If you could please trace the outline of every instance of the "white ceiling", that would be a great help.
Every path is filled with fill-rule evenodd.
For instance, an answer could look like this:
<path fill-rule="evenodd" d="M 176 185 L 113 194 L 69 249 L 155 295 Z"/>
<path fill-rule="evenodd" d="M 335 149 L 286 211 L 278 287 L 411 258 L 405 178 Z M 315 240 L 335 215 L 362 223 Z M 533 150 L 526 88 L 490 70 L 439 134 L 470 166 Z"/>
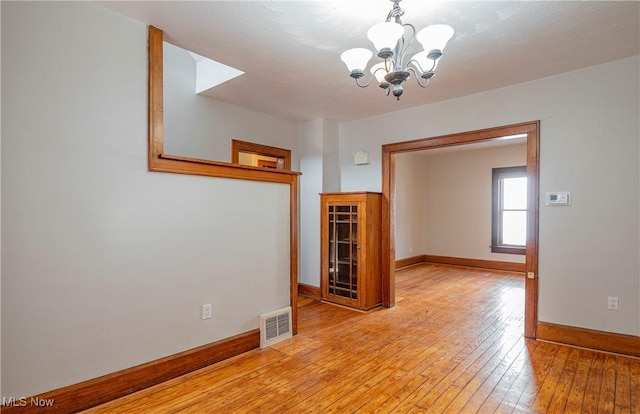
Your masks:
<path fill-rule="evenodd" d="M 323 1 L 221 1 L 99 2 L 105 7 L 163 30 L 167 41 L 243 71 L 243 75 L 207 92 L 213 98 L 295 121 L 302 121 L 321 117 L 340 121 L 357 119 L 493 89 L 640 54 L 640 1 L 456 1 L 436 2 L 420 0 L 404 0 L 400 4 L 406 13 L 402 22 L 413 24 L 418 30 L 430 24 L 443 23 L 451 25 L 457 31 L 447 47 L 430 86 L 421 90 L 411 78 L 400 101 L 385 95 L 375 84 L 363 89 L 357 87 L 340 58 L 342 51 L 354 47 L 372 48 L 365 34 L 369 27 L 384 20 L 392 5 L 388 0 L 327 0 Z"/>

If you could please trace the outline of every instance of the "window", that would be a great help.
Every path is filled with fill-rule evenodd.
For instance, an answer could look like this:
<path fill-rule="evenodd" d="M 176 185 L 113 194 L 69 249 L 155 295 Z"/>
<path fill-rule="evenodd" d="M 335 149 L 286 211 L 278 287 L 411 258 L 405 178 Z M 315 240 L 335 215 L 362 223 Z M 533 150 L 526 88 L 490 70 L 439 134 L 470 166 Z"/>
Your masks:
<path fill-rule="evenodd" d="M 280 170 L 291 170 L 291 150 L 285 149 L 233 139 L 231 141 L 231 157 L 232 163 Z"/>
<path fill-rule="evenodd" d="M 527 219 L 527 179 L 525 166 L 517 167 L 494 168 L 492 182 L 493 186 L 492 211 L 492 233 L 491 252 L 498 253 L 525 254 Z"/>

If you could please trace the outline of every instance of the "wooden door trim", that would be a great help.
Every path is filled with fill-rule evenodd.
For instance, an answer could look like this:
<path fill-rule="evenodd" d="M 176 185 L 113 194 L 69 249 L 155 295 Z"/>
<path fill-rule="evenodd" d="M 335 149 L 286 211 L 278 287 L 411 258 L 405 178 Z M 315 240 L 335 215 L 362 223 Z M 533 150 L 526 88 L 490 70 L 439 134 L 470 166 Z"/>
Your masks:
<path fill-rule="evenodd" d="M 395 155 L 401 153 L 490 141 L 505 136 L 526 134 L 527 142 L 528 212 L 528 229 L 526 251 L 525 310 L 525 337 L 536 338 L 538 307 L 538 251 L 539 167 L 539 121 L 530 122 L 466 132 L 383 145 L 382 150 L 382 260 L 382 290 L 383 306 L 392 308 L 395 304 L 395 221 Z"/>

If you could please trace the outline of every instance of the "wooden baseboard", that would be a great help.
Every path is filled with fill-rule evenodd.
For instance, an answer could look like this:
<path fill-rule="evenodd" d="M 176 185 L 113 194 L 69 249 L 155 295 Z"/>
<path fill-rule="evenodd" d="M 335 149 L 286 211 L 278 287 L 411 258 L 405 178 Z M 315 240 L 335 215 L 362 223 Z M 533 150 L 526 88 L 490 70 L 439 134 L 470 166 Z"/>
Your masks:
<path fill-rule="evenodd" d="M 538 322 L 537 327 L 537 339 L 549 341 L 591 349 L 633 356 L 640 357 L 640 337 L 575 327 L 545 322 Z"/>
<path fill-rule="evenodd" d="M 518 263 L 499 261 L 460 258 L 454 257 L 430 255 L 424 255 L 424 261 L 429 263 L 444 264 L 480 268 L 486 269 L 507 271 L 524 273 L 526 270 L 526 265 L 523 263 Z"/>
<path fill-rule="evenodd" d="M 16 401 L 15 405 L 2 407 L 1 413 L 75 413 L 127 395 L 143 389 L 183 375 L 259 347 L 260 341 L 260 333 L 257 329 L 219 341 L 160 359 L 100 377 L 24 399 L 24 406 L 19 406 L 23 401 Z M 36 405 L 35 401 L 47 401 L 52 402 L 51 406 L 45 407 Z"/>
<path fill-rule="evenodd" d="M 298 283 L 298 295 L 317 300 L 321 300 L 321 292 L 319 287 L 312 286 L 306 284 Z"/>
<path fill-rule="evenodd" d="M 418 256 L 414 256 L 402 259 L 396 260 L 395 264 L 395 268 L 397 269 L 417 264 L 421 263 L 425 261 L 425 255 L 416 255 Z"/>

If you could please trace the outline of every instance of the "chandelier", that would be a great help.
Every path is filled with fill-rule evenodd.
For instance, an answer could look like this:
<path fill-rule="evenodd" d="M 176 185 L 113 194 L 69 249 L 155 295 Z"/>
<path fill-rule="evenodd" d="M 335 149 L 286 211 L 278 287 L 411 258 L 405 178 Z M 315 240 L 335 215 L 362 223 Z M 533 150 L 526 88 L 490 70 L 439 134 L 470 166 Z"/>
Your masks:
<path fill-rule="evenodd" d="M 364 77 L 364 70 L 373 54 L 369 49 L 361 48 L 353 48 L 342 53 L 341 58 L 349 70 L 351 76 L 359 87 L 366 88 L 375 77 L 388 96 L 391 89 L 393 94 L 398 100 L 403 93 L 403 83 L 409 79 L 412 71 L 420 87 L 426 88 L 434 74 L 440 58 L 447 43 L 454 33 L 453 28 L 447 25 L 441 24 L 429 26 L 416 33 L 415 26 L 400 21 L 404 13 L 399 4 L 401 0 L 391 0 L 393 4 L 393 8 L 388 14 L 385 22 L 374 25 L 367 33 L 377 52 L 377 56 L 384 60 L 370 67 L 371 77 L 367 83 L 361 84 L 360 79 Z M 424 50 L 416 54 L 404 65 L 405 56 L 414 38 L 421 44 Z"/>

